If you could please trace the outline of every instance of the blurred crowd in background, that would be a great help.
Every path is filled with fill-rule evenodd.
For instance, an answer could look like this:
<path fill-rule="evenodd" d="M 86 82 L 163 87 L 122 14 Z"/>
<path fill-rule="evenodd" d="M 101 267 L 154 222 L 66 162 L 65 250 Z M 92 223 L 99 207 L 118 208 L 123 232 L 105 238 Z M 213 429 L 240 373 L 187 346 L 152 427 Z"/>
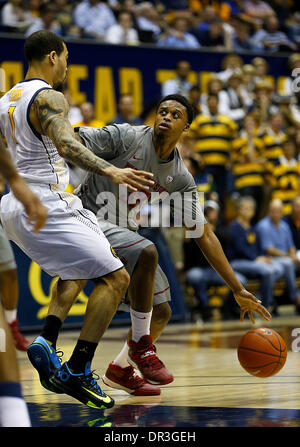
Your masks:
<path fill-rule="evenodd" d="M 300 69 L 300 12 L 296 1 L 277 0 L 266 2 L 258 0 L 242 1 L 221 1 L 179 0 L 142 2 L 133 0 L 85 0 L 81 2 L 62 0 L 47 2 L 43 0 L 12 0 L 0 3 L 2 16 L 1 31 L 28 35 L 40 29 L 47 29 L 69 38 L 90 38 L 114 44 L 150 44 L 162 47 L 195 48 L 209 47 L 228 51 L 219 72 L 213 73 L 208 82 L 204 94 L 202 86 L 190 84 L 189 75 L 192 69 L 188 60 L 179 60 L 176 65 L 176 76 L 162 84 L 161 96 L 176 93 L 186 96 L 193 106 L 195 117 L 188 133 L 179 142 L 178 148 L 187 167 L 195 180 L 206 218 L 217 234 L 236 274 L 244 286 L 254 279 L 260 285 L 257 294 L 265 305 L 276 315 L 280 303 L 276 297 L 275 284 L 284 280 L 285 300 L 294 305 L 296 314 L 300 314 L 300 292 L 296 280 L 300 273 L 300 95 L 292 75 L 293 70 Z M 152 236 L 158 244 L 165 245 L 174 264 L 179 282 L 193 293 L 192 307 L 206 321 L 212 319 L 212 308 L 208 292 L 210 285 L 223 286 L 224 282 L 209 265 L 193 240 L 187 238 L 183 228 L 152 229 Z M 129 92 L 119 97 L 117 116 L 108 123 L 96 119 L 92 103 L 75 104 L 67 88 L 65 93 L 70 105 L 70 120 L 73 126 L 87 126 L 100 127 L 111 123 L 152 124 L 148 116 L 134 116 L 134 99 Z M 288 75 L 279 89 L 274 85 L 264 53 L 276 53 L 281 51 L 286 53 Z M 233 296 L 229 293 L 222 317 L 234 318 L 238 316 Z M 69 189 L 73 191 L 83 178 L 84 173 L 72 165 Z M 234 53 L 243 50 L 254 51 L 251 63 L 244 64 L 242 57 Z"/>
<path fill-rule="evenodd" d="M 211 47 L 229 50 L 250 50 L 258 52 L 298 51 L 300 43 L 300 17 L 299 6 L 296 0 L 274 0 L 266 2 L 261 0 L 234 0 L 230 1 L 214 0 L 154 0 L 150 1 L 130 0 L 85 0 L 81 1 L 71 0 L 0 0 L 1 16 L 0 31 L 19 33 L 29 35 L 37 30 L 46 29 L 68 38 L 90 38 L 114 44 L 129 44 L 149 43 L 163 47 L 190 48 Z"/>

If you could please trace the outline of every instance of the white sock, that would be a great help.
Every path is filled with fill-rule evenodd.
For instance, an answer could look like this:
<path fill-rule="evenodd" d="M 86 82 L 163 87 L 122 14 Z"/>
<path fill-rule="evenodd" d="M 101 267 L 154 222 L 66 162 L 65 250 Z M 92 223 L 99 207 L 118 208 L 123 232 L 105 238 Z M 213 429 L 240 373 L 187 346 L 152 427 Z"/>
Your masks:
<path fill-rule="evenodd" d="M 29 414 L 27 406 L 23 398 L 18 397 L 4 396 L 0 396 L 0 427 L 31 427 L 31 423 Z"/>
<path fill-rule="evenodd" d="M 130 308 L 131 319 L 132 325 L 132 340 L 136 342 L 138 342 L 142 336 L 151 334 L 150 333 L 150 326 L 152 313 L 152 309 L 149 313 L 138 312 Z"/>
<path fill-rule="evenodd" d="M 128 341 L 126 341 L 121 351 L 113 361 L 113 364 L 120 366 L 121 368 L 125 368 L 129 366 L 128 359 L 127 361 L 128 356 L 128 352 L 129 348 L 127 342 Z"/>
<path fill-rule="evenodd" d="M 12 323 L 17 317 L 17 309 L 11 310 L 5 310 L 4 308 L 4 312 L 5 318 L 8 324 Z"/>

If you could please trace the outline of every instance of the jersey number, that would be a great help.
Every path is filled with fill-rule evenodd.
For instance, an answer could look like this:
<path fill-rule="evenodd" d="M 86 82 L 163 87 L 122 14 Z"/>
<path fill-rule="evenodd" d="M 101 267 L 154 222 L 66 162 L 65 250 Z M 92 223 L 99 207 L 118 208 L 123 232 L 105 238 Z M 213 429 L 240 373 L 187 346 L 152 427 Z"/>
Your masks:
<path fill-rule="evenodd" d="M 8 112 L 12 128 L 12 137 L 15 143 L 18 144 L 15 138 L 15 125 L 13 115 L 14 111 L 16 107 L 17 106 L 10 106 Z"/>

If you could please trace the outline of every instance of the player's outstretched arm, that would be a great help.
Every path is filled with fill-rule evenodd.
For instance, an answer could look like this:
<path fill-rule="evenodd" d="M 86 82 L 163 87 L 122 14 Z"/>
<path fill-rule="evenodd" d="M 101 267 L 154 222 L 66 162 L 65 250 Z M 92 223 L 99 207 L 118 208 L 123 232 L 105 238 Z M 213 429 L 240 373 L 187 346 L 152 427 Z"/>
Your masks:
<path fill-rule="evenodd" d="M 47 210 L 37 197 L 31 190 L 25 181 L 18 173 L 12 160 L 9 152 L 4 141 L 4 137 L 0 131 L 0 173 L 8 182 L 12 191 L 17 199 L 22 203 L 28 216 L 28 222 L 34 221 L 34 232 L 38 232 L 45 224 L 47 216 Z"/>
<path fill-rule="evenodd" d="M 97 156 L 76 139 L 71 125 L 68 119 L 69 106 L 63 94 L 51 89 L 47 89 L 40 92 L 35 99 L 33 105 L 43 133 L 48 136 L 52 140 L 61 156 L 85 170 L 110 177 L 116 183 L 121 184 L 125 184 L 132 190 L 136 191 L 137 189 L 148 190 L 152 183 L 153 174 L 143 171 L 139 171 L 131 169 L 120 169 Z"/>
<path fill-rule="evenodd" d="M 242 322 L 244 320 L 244 316 L 247 311 L 252 324 L 254 320 L 252 312 L 255 311 L 267 321 L 271 318 L 270 314 L 257 298 L 245 289 L 236 276 L 230 265 L 219 241 L 209 224 L 205 224 L 204 227 L 204 232 L 201 238 L 196 238 L 197 244 L 211 265 L 224 280 L 232 291 L 236 300 L 240 307 L 241 311 L 240 318 Z"/>

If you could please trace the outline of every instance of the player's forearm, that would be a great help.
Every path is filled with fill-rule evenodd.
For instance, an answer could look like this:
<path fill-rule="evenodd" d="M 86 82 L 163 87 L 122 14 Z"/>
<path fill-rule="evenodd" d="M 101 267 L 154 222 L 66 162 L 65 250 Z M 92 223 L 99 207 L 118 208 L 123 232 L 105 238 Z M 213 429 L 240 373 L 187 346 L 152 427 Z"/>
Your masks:
<path fill-rule="evenodd" d="M 0 173 L 4 178 L 6 180 L 10 182 L 19 176 L 18 175 L 15 166 L 13 162 L 10 154 L 4 141 L 2 134 L 0 132 Z"/>
<path fill-rule="evenodd" d="M 50 89 L 45 89 L 36 98 L 34 102 L 35 110 L 41 127 L 44 134 L 48 136 L 53 142 L 56 147 L 58 152 L 62 157 L 83 169 L 92 172 L 103 175 L 109 175 L 115 168 L 108 162 L 96 156 L 87 148 L 76 139 L 71 125 L 68 119 L 69 106 L 66 100 L 62 94 Z"/>
<path fill-rule="evenodd" d="M 218 239 L 208 224 L 204 225 L 204 233 L 202 237 L 196 239 L 196 242 L 210 264 L 224 280 L 230 288 L 234 293 L 238 293 L 244 287 L 240 282 L 236 276 L 227 259 L 225 255 L 221 245 Z"/>
<path fill-rule="evenodd" d="M 54 143 L 60 155 L 67 160 L 73 163 L 84 170 L 107 176 L 111 174 L 115 168 L 113 165 L 97 156 L 91 151 L 80 143 L 74 136 L 74 135 L 67 131 L 62 131 L 57 137 L 53 138 Z"/>

